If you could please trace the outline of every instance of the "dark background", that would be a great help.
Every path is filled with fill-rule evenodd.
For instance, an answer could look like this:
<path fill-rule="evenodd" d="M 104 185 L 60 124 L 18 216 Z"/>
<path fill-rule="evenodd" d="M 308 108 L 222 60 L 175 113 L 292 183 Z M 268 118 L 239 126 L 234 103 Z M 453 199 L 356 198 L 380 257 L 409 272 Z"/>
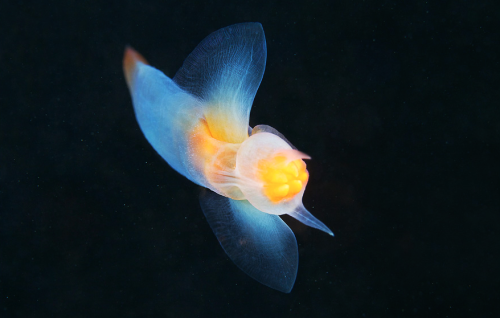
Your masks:
<path fill-rule="evenodd" d="M 499 317 L 500 211 L 499 8 L 491 1 L 342 1 L 257 1 L 220 3 L 209 1 L 19 1 L 15 4 L 0 3 L 0 317 L 471 317 Z M 150 63 L 172 77 L 185 58 L 204 37 L 222 27 L 246 21 L 262 22 L 267 39 L 268 61 L 264 78 L 255 100 L 250 125 L 267 124 L 278 129 L 301 150 L 313 156 L 307 165 L 311 176 L 303 204 L 336 233 L 334 238 L 287 218 L 299 244 L 300 262 L 296 285 L 290 294 L 279 293 L 250 279 L 227 258 L 205 219 L 197 201 L 199 188 L 173 171 L 145 140 L 137 124 L 121 68 L 123 49 L 128 43 L 144 55 Z"/>

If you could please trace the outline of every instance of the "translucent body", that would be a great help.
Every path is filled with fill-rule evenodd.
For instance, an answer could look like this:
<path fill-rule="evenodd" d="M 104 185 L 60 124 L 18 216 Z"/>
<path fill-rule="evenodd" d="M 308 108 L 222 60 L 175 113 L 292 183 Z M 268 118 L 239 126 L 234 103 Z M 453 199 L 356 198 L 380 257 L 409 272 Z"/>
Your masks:
<path fill-rule="evenodd" d="M 273 128 L 265 125 L 256 126 L 253 130 L 248 127 L 250 109 L 264 72 L 266 57 L 266 46 L 262 26 L 257 23 L 245 23 L 231 26 L 215 32 L 202 41 L 188 58 L 173 80 L 147 64 L 146 60 L 131 48 L 127 48 L 124 59 L 124 71 L 132 97 L 136 116 L 142 131 L 155 150 L 177 171 L 195 183 L 212 191 L 200 197 L 201 205 L 209 223 L 227 254 L 243 271 L 263 284 L 288 293 L 294 284 L 298 264 L 297 247 L 294 235 L 278 215 L 287 214 L 310 226 L 334 235 L 327 227 L 308 212 L 302 205 L 302 198 L 309 177 L 303 159 L 310 158 L 294 148 L 287 139 Z"/>

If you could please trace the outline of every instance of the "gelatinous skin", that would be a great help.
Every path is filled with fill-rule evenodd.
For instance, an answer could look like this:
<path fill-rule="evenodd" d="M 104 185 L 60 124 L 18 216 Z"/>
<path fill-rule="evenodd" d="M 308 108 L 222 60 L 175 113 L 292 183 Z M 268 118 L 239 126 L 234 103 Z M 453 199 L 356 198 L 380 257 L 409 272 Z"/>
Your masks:
<path fill-rule="evenodd" d="M 263 284 L 283 292 L 290 292 L 295 281 L 298 265 L 298 254 L 295 236 L 278 215 L 287 214 L 307 225 L 321 230 L 333 236 L 331 231 L 303 207 L 302 199 L 309 177 L 304 160 L 311 158 L 299 151 L 281 134 L 272 127 L 263 124 L 249 129 L 249 114 L 256 93 L 264 73 L 267 51 L 263 29 L 260 23 L 242 23 L 223 28 L 211 34 L 200 43 L 188 57 L 173 79 L 147 64 L 146 60 L 131 47 L 126 48 L 123 63 L 125 76 L 132 98 L 136 117 L 143 133 L 156 151 L 178 172 L 195 183 L 208 189 L 200 197 L 202 209 L 210 225 L 224 250 L 240 269 Z"/>

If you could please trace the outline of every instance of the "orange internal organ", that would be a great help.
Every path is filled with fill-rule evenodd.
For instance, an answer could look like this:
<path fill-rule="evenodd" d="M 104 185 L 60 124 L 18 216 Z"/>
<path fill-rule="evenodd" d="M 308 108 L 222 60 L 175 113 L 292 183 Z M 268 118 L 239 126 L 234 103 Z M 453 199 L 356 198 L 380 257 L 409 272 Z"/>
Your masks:
<path fill-rule="evenodd" d="M 264 183 L 263 188 L 264 193 L 273 203 L 277 203 L 285 199 L 291 199 L 298 193 L 299 193 L 306 184 L 308 180 L 308 173 L 306 169 L 306 164 L 300 159 L 287 162 L 287 158 L 284 156 L 278 155 L 273 158 L 261 160 L 258 165 L 261 179 Z"/>
<path fill-rule="evenodd" d="M 219 148 L 218 144 L 211 135 L 210 131 L 205 121 L 201 121 L 194 128 L 191 132 L 190 137 L 190 142 L 192 146 L 194 151 L 197 155 L 196 157 L 203 160 L 204 162 L 208 161 L 218 152 Z"/>

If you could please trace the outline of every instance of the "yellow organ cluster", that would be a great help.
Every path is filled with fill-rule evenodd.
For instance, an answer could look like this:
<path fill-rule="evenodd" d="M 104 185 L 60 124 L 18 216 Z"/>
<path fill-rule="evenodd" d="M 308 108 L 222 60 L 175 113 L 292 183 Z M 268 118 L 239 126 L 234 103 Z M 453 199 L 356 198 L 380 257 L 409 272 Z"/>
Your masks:
<path fill-rule="evenodd" d="M 285 199 L 290 199 L 302 190 L 308 179 L 308 173 L 306 169 L 306 164 L 300 159 L 290 161 L 289 162 L 285 156 L 278 155 L 270 159 L 264 159 L 259 162 L 258 169 L 261 178 L 264 182 L 263 189 L 264 193 L 273 203 L 277 203 Z"/>

